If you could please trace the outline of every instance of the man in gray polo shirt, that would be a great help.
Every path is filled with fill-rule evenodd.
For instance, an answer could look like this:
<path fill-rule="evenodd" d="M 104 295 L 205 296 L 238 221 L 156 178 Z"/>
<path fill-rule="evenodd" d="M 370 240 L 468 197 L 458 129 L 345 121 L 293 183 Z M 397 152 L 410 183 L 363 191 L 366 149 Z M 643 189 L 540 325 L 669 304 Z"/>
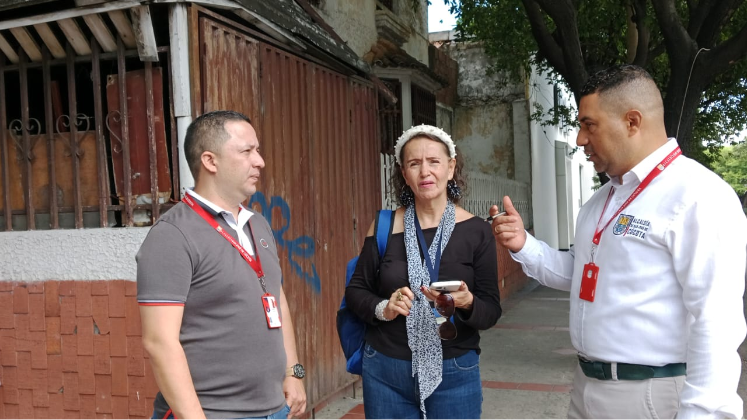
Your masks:
<path fill-rule="evenodd" d="M 138 266 L 137 281 L 144 342 L 160 391 L 154 403 L 154 417 L 159 418 L 282 418 L 297 416 L 305 412 L 306 396 L 302 380 L 304 373 L 297 356 L 292 321 L 281 283 L 281 272 L 276 246 L 270 226 L 264 218 L 240 205 L 254 193 L 264 161 L 260 155 L 256 133 L 247 117 L 232 111 L 215 111 L 199 117 L 188 128 L 184 145 L 187 161 L 196 183 L 194 190 L 188 192 L 182 202 L 163 215 L 151 229 L 136 257 Z"/>

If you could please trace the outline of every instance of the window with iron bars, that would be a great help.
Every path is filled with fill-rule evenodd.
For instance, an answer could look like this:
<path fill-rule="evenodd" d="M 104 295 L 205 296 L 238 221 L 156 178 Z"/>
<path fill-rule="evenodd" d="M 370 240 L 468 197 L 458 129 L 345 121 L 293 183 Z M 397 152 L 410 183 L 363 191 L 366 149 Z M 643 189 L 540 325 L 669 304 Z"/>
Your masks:
<path fill-rule="evenodd" d="M 381 138 L 381 153 L 393 155 L 395 143 L 403 131 L 402 114 L 402 91 L 401 82 L 396 79 L 381 79 L 388 89 L 397 97 L 397 103 L 390 103 L 383 95 L 379 95 L 379 118 Z"/>
<path fill-rule="evenodd" d="M 12 58 L 0 54 L 0 231 L 150 225 L 178 199 L 178 171 L 175 124 L 171 97 L 167 47 L 158 48 L 158 62 L 141 62 L 136 47 L 117 37 L 114 50 L 104 51 L 87 31 L 88 41 L 73 47 L 61 36 L 62 57 L 59 50 L 53 55 L 41 41 L 40 56 L 29 58 L 20 43 L 10 44 L 18 54 Z M 84 52 L 76 50 L 87 46 Z"/>
<path fill-rule="evenodd" d="M 435 95 L 427 90 L 420 87 L 412 83 L 411 89 L 412 109 L 412 117 L 413 125 L 427 124 L 435 126 L 437 122 L 437 111 Z"/>

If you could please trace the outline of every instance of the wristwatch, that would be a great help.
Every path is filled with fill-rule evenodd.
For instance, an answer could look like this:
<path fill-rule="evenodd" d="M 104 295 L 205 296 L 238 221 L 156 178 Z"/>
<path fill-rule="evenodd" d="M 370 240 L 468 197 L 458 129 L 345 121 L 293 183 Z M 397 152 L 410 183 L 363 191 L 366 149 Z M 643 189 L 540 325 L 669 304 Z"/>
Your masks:
<path fill-rule="evenodd" d="M 295 364 L 295 365 L 288 367 L 286 371 L 286 375 L 287 377 L 292 376 L 296 378 L 301 379 L 305 377 L 305 370 L 303 366 L 299 363 Z"/>

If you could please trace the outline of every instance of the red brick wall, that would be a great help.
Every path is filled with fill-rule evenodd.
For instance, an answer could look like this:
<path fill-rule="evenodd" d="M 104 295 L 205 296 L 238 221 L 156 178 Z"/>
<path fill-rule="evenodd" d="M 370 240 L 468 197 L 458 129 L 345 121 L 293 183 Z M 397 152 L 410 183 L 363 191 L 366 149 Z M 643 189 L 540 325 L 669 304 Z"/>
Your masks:
<path fill-rule="evenodd" d="M 496 242 L 497 247 L 498 265 L 498 281 L 501 301 L 505 301 L 510 296 L 514 293 L 520 290 L 527 284 L 528 279 L 521 268 L 520 264 L 512 259 L 508 251 Z"/>
<path fill-rule="evenodd" d="M 141 344 L 141 330 L 135 282 L 118 280 L 114 281 L 51 281 L 27 283 L 0 282 L 0 418 L 149 418 L 157 388 L 147 356 Z M 499 245 L 498 249 L 500 293 L 503 301 L 527 283 L 518 263 L 512 260 L 507 251 Z"/>
<path fill-rule="evenodd" d="M 135 282 L 120 281 L 51 281 L 28 283 L 0 282 L 0 418 L 149 418 L 157 388 L 151 369 L 141 343 L 141 331 Z"/>

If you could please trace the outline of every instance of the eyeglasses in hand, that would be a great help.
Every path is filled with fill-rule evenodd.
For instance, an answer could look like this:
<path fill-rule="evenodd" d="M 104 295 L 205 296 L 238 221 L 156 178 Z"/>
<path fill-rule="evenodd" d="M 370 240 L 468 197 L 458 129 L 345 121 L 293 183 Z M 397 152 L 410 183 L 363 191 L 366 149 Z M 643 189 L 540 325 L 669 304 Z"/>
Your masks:
<path fill-rule="evenodd" d="M 453 297 L 448 293 L 442 293 L 435 299 L 435 308 L 443 317 L 436 318 L 439 325 L 438 330 L 439 335 L 442 340 L 451 340 L 457 337 L 457 331 L 456 327 L 450 318 L 455 313 L 455 305 Z"/>

